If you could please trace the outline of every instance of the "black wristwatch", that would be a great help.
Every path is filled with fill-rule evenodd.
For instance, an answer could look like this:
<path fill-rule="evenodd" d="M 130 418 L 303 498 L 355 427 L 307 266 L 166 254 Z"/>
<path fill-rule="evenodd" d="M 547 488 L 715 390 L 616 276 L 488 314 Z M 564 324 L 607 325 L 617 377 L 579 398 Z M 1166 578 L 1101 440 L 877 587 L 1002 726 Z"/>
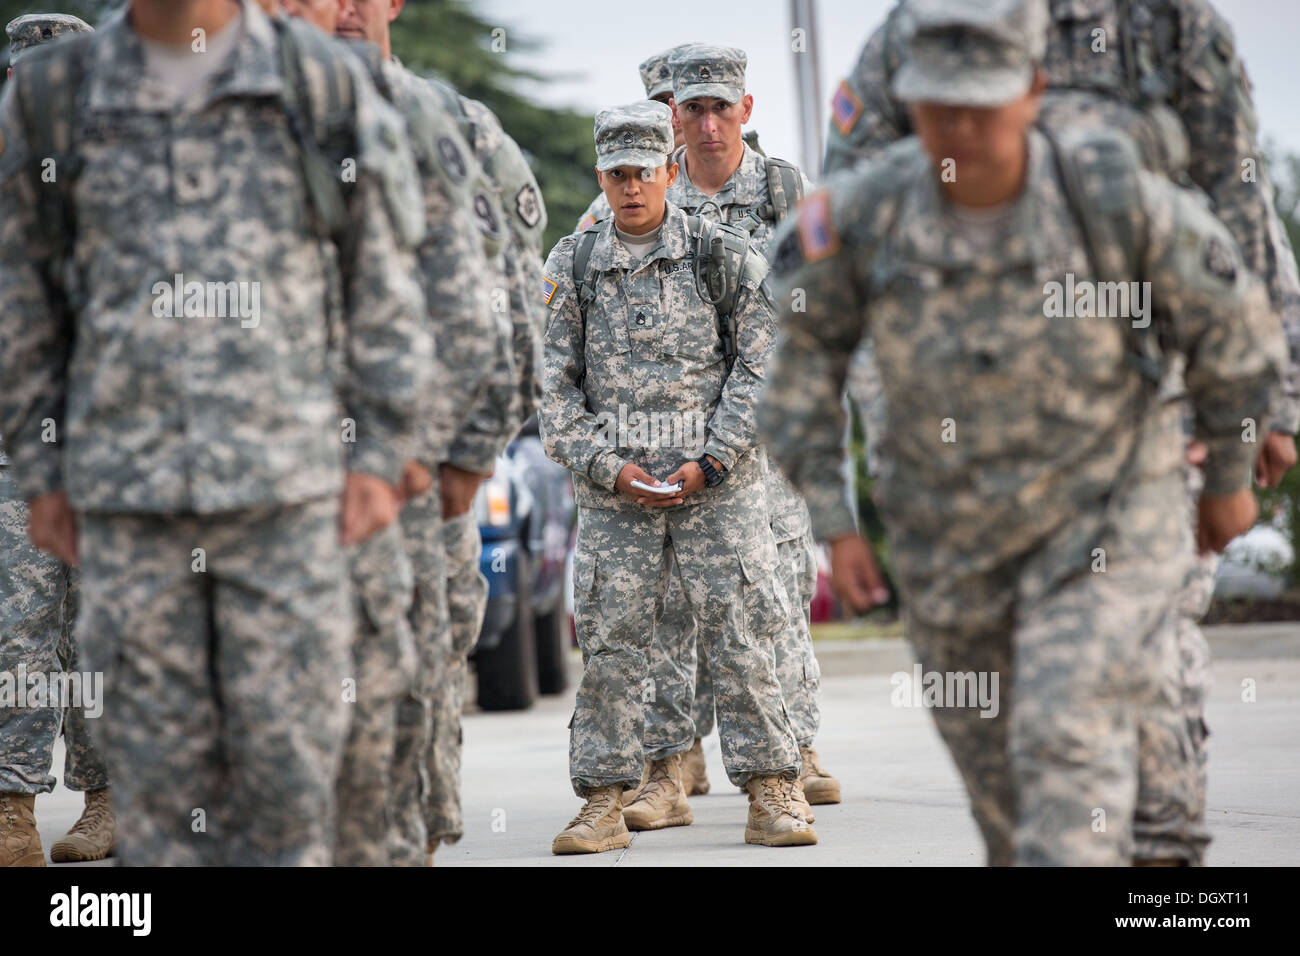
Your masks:
<path fill-rule="evenodd" d="M 725 472 L 715 468 L 707 455 L 702 455 L 697 461 L 704 475 L 706 486 L 711 487 L 717 486 L 724 480 Z"/>

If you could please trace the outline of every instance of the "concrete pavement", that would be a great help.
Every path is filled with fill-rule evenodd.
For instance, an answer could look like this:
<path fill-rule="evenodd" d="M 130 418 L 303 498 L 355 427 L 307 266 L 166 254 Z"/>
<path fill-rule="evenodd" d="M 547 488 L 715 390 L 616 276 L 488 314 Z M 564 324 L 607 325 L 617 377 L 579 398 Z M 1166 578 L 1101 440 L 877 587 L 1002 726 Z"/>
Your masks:
<path fill-rule="evenodd" d="M 549 843 L 580 806 L 567 781 L 567 724 L 573 705 L 573 693 L 542 699 L 530 712 L 469 715 L 465 719 L 464 797 L 466 836 L 459 844 L 438 850 L 437 865 L 507 865 L 585 867 L 680 865 L 982 865 L 984 853 L 959 780 L 926 710 L 891 707 L 890 673 L 910 669 L 911 657 L 903 640 L 820 642 L 817 650 L 823 666 L 823 731 L 817 745 L 825 766 L 843 782 L 844 804 L 815 808 L 820 845 L 808 848 L 768 849 L 743 844 L 746 798 L 725 780 L 715 734 L 705 742 L 712 792 L 691 801 L 696 823 L 689 827 L 638 834 L 626 851 L 579 857 L 552 857 Z M 1259 625 L 1209 630 L 1215 660 L 1208 718 L 1212 731 L 1208 824 L 1214 837 L 1209 856 L 1210 865 L 1300 865 L 1300 625 Z M 36 809 L 44 845 L 48 848 L 79 815 L 82 797 L 61 788 L 37 799 Z M 1243 702 L 1243 681 L 1253 681 L 1254 702 Z M 62 768 L 62 746 L 56 752 L 56 775 Z"/>

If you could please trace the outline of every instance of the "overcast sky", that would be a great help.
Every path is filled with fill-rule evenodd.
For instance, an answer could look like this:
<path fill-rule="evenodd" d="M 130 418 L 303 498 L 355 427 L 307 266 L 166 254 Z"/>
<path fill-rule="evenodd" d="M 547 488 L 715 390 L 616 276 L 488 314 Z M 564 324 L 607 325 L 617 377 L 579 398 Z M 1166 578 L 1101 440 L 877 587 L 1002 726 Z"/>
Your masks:
<path fill-rule="evenodd" d="M 647 5 L 569 0 L 473 0 L 475 8 L 507 29 L 507 44 L 515 32 L 543 42 L 539 53 L 518 56 L 518 62 L 554 78 L 521 91 L 542 101 L 591 111 L 644 97 L 636 67 L 645 57 L 680 43 L 696 40 L 740 47 L 748 53 L 747 86 L 756 99 L 750 127 L 759 131 L 762 145 L 768 153 L 800 162 L 788 0 L 691 0 Z M 1251 78 L 1263 136 L 1300 155 L 1300 0 L 1215 0 L 1215 4 L 1231 24 Z M 881 21 L 894 0 L 816 0 L 823 126 L 826 106 L 869 32 Z"/>

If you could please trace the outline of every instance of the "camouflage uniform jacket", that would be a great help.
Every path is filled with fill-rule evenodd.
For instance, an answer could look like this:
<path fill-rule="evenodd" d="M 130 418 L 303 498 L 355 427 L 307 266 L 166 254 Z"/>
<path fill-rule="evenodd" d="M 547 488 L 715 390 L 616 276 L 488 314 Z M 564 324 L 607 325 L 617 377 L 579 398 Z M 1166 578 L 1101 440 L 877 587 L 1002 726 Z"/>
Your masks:
<path fill-rule="evenodd" d="M 544 350 L 544 389 L 539 421 L 547 455 L 574 471 L 578 505 L 615 510 L 643 510 L 613 488 L 621 468 L 632 461 L 662 481 L 685 461 L 709 453 L 729 472 L 722 486 L 701 489 L 686 499 L 683 507 L 713 498 L 723 486 L 744 487 L 762 482 L 765 462 L 755 446 L 754 419 L 766 358 L 775 338 L 772 306 L 765 283 L 767 265 L 759 255 L 749 256 L 734 312 L 738 337 L 736 362 L 728 375 L 716 310 L 698 296 L 686 215 L 670 202 L 657 246 L 635 263 L 613 231 L 613 218 L 601 224 L 590 262 L 596 288 L 584 320 L 577 303 L 572 271 L 576 237 L 564 237 L 551 252 L 544 269 L 548 319 Z"/>
<path fill-rule="evenodd" d="M 22 116 L 29 68 L 14 73 L 0 105 L 4 144 L 0 167 L 0 358 L 0 420 L 23 494 L 29 497 L 65 488 L 77 508 L 125 512 L 211 512 L 302 501 L 340 490 L 346 448 L 352 449 L 347 466 L 395 481 L 409 453 L 417 402 L 432 352 L 406 242 L 399 234 L 400 211 L 412 203 L 411 161 L 399 123 L 354 60 L 340 53 L 334 75 L 350 120 L 357 171 L 342 263 L 347 342 L 332 343 L 327 319 L 331 270 L 314 226 L 299 150 L 280 101 L 284 83 L 276 28 L 255 4 L 245 3 L 243 32 L 230 58 L 195 105 L 172 112 L 146 70 L 141 41 L 121 14 L 97 31 L 32 52 L 29 59 L 86 57 L 82 106 L 61 132 L 74 143 L 80 169 L 70 189 L 75 222 L 67 271 L 53 278 L 44 267 L 52 251 L 38 215 L 39 157 L 30 154 Z M 229 308 L 237 286 L 261 299 L 258 319 L 212 317 Z M 183 281 L 207 292 L 167 304 L 174 283 Z M 331 380 L 333 346 L 345 349 L 346 381 Z M 339 398 L 356 431 L 350 447 L 340 420 Z M 58 442 L 42 441 L 46 419 L 54 422 Z"/>

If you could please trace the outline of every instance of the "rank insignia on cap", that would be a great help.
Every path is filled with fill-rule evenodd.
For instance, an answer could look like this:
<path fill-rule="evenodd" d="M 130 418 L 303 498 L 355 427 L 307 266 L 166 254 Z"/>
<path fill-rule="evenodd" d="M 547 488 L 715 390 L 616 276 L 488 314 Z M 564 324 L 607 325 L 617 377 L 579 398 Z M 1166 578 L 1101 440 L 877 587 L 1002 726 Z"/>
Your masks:
<path fill-rule="evenodd" d="M 832 116 L 836 127 L 842 135 L 848 136 L 865 108 L 846 80 L 841 82 L 832 100 Z"/>
<path fill-rule="evenodd" d="M 805 262 L 814 263 L 835 254 L 840 249 L 840 240 L 832 222 L 829 193 L 822 191 L 811 194 L 799 204 L 798 230 L 801 248 Z"/>
<path fill-rule="evenodd" d="M 544 304 L 549 305 L 557 287 L 557 283 L 549 279 L 543 278 L 543 298 Z"/>

